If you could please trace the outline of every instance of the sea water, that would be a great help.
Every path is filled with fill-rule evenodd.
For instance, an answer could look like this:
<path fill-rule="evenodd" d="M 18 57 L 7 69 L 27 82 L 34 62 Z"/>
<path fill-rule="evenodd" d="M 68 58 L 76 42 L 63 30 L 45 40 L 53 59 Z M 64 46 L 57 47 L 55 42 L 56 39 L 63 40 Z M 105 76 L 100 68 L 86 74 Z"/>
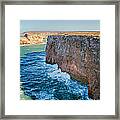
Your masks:
<path fill-rule="evenodd" d="M 50 64 L 46 64 L 45 59 L 46 55 L 45 48 L 46 45 L 44 44 L 40 44 L 42 45 L 36 45 L 20 46 L 20 84 L 21 90 L 23 95 L 22 95 L 21 99 L 43 100 L 87 100 L 89 99 L 88 94 L 88 88 L 87 84 L 83 84 L 79 81 L 77 80 L 71 79 L 69 74 L 65 72 L 61 72 L 61 69 L 58 69 L 58 65 L 56 64 L 52 65 Z"/>

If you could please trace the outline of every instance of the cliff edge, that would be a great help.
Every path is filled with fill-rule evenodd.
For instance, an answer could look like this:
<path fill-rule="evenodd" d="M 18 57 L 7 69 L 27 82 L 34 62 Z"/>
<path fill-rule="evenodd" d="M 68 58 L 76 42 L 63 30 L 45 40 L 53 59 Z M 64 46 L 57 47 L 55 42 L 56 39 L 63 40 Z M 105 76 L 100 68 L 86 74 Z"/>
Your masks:
<path fill-rule="evenodd" d="M 99 37 L 87 36 L 83 35 L 85 36 L 69 35 L 70 36 L 61 35 L 51 35 L 47 37 L 46 55 L 46 63 L 51 64 L 58 64 L 58 66 L 61 70 L 61 71 L 69 73 L 72 79 L 75 79 L 80 81 L 83 83 L 88 84 L 88 93 L 90 98 L 92 99 L 99 100 L 100 98 L 100 41 Z"/>

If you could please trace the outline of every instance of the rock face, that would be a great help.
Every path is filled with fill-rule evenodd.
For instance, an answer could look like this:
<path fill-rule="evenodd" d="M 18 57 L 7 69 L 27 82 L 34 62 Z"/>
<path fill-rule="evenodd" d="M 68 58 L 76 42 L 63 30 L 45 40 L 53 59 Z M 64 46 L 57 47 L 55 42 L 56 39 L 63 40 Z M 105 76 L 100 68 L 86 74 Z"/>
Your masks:
<path fill-rule="evenodd" d="M 27 32 L 21 33 L 20 38 L 20 45 L 25 45 L 38 44 L 42 44 L 46 42 L 46 40 L 49 35 L 84 35 L 91 36 L 91 35 L 95 37 L 96 36 L 100 37 L 99 36 L 100 32 L 99 31 L 95 32 L 97 31 L 91 32 L 93 31 L 89 32 L 78 32 L 80 31 L 76 32 L 69 32 L 71 31 L 67 32 L 55 32 L 54 31 L 52 32 L 47 31 L 49 32 L 46 31 L 42 32 L 43 31 L 39 32 L 41 31 L 35 31 L 37 32 L 33 31 L 29 32 L 31 31 L 29 31 Z"/>
<path fill-rule="evenodd" d="M 45 43 L 45 39 L 47 39 L 47 35 L 42 33 L 36 32 L 25 32 L 27 33 L 23 33 L 23 34 L 20 38 L 20 45 L 28 45 L 31 44 L 29 45 L 34 44 L 41 44 Z"/>
<path fill-rule="evenodd" d="M 46 63 L 51 64 L 58 64 L 58 67 L 62 70 L 60 71 L 66 72 L 70 74 L 71 78 L 81 81 L 83 83 L 89 84 L 88 85 L 88 91 L 89 97 L 96 100 L 100 99 L 100 41 L 99 37 L 87 36 L 80 36 L 74 35 L 68 36 L 62 35 L 56 36 L 50 35 L 52 36 L 48 36 L 47 40 L 46 53 Z"/>

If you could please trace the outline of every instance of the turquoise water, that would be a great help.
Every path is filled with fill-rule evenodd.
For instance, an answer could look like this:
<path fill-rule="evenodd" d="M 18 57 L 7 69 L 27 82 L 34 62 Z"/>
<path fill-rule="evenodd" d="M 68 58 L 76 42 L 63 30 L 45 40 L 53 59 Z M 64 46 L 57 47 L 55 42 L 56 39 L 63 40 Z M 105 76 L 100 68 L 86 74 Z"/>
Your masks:
<path fill-rule="evenodd" d="M 46 44 L 41 44 L 39 45 L 30 45 L 24 46 L 20 46 L 20 57 L 22 57 L 26 55 L 24 54 L 35 52 L 45 51 Z"/>
<path fill-rule="evenodd" d="M 50 64 L 46 64 L 45 59 L 46 55 L 45 50 L 45 44 L 40 44 L 42 45 L 37 45 L 21 46 L 20 49 L 20 77 L 21 89 L 24 95 L 21 96 L 25 99 L 40 100 L 87 100 L 89 99 L 88 94 L 88 89 L 87 85 L 83 84 L 76 80 L 71 79 L 69 75 L 65 72 L 61 72 L 60 68 L 59 70 L 57 64 L 52 65 Z"/>

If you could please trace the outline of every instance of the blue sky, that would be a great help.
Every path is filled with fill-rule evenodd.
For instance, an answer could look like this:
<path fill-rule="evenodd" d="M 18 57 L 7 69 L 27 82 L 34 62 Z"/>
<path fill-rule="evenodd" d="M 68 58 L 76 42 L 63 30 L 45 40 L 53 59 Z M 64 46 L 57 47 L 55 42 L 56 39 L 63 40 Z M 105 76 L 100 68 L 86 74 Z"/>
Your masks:
<path fill-rule="evenodd" d="M 34 31 L 99 31 L 100 29 L 100 21 L 98 20 L 21 20 L 20 23 L 20 32 L 23 33 L 21 32 Z"/>

